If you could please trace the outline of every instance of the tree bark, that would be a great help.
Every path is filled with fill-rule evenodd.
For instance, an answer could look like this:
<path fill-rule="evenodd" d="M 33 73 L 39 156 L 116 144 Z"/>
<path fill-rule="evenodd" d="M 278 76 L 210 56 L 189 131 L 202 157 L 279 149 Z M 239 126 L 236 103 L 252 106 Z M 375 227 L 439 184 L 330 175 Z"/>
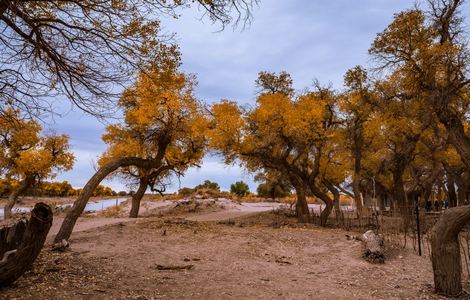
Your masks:
<path fill-rule="evenodd" d="M 357 214 L 358 218 L 360 218 L 362 214 L 363 210 L 363 200 L 360 189 L 360 179 L 361 181 L 360 171 L 356 170 L 356 166 L 353 175 L 353 180 L 352 185 L 355 203 L 356 205 Z"/>
<path fill-rule="evenodd" d="M 352 186 L 357 213 L 358 218 L 360 218 L 362 214 L 363 210 L 363 204 L 364 206 L 363 198 L 361 194 L 360 185 L 361 178 L 362 160 L 362 150 L 364 141 L 363 140 L 363 127 L 361 122 L 355 126 L 354 131 L 354 150 L 353 148 L 354 156 L 354 171 L 352 179 Z"/>
<path fill-rule="evenodd" d="M 408 205 L 408 203 L 404 186 L 403 178 L 404 168 L 396 168 L 393 173 L 393 182 L 392 195 L 394 203 L 398 209 L 403 220 L 403 230 L 406 232 L 408 229 L 410 221 L 410 211 Z"/>
<path fill-rule="evenodd" d="M 141 177 L 140 180 L 139 188 L 138 189 L 134 195 L 132 195 L 132 202 L 131 209 L 129 215 L 130 218 L 137 218 L 139 213 L 140 205 L 141 200 L 145 194 L 146 191 L 148 186 L 148 181 L 147 177 Z"/>
<path fill-rule="evenodd" d="M 470 220 L 470 205 L 452 208 L 444 212 L 433 228 L 431 234 L 432 262 L 434 274 L 435 291 L 439 294 L 443 294 L 449 296 L 457 296 L 462 292 L 461 271 L 461 260 L 460 247 L 458 237 L 460 232 L 463 228 Z"/>
<path fill-rule="evenodd" d="M 144 169 L 159 168 L 162 160 L 148 160 L 135 157 L 125 157 L 123 158 L 118 158 L 111 161 L 99 169 L 89 180 L 81 192 L 78 198 L 74 203 L 71 210 L 69 211 L 64 219 L 59 231 L 54 240 L 55 244 L 64 240 L 69 240 L 76 222 L 83 211 L 89 199 L 92 195 L 95 189 L 105 177 L 119 168 L 133 165 Z"/>
<path fill-rule="evenodd" d="M 447 187 L 447 191 L 449 203 L 449 207 L 456 207 L 457 205 L 457 196 L 455 188 L 455 181 L 453 175 L 449 172 L 447 172 L 447 181 L 446 183 Z"/>
<path fill-rule="evenodd" d="M 19 187 L 17 189 L 13 190 L 9 196 L 7 203 L 4 208 L 4 219 L 8 219 L 12 217 L 12 209 L 17 202 L 18 198 L 19 197 L 25 193 L 33 184 L 35 179 L 35 175 L 27 175 L 20 183 Z"/>
<path fill-rule="evenodd" d="M 340 196 L 339 192 L 335 189 L 335 192 L 332 192 L 334 197 L 333 201 L 336 219 L 339 220 L 341 219 L 340 200 Z"/>
<path fill-rule="evenodd" d="M 1 248 L 0 257 L 0 286 L 5 286 L 11 284 L 21 276 L 24 272 L 30 268 L 32 264 L 39 254 L 42 249 L 53 220 L 53 214 L 51 209 L 47 204 L 41 203 L 37 203 L 32 211 L 29 222 L 22 220 L 18 221 L 14 226 L 0 229 L 0 244 Z"/>
<path fill-rule="evenodd" d="M 454 178 L 457 186 L 457 205 L 460 206 L 465 205 L 465 204 L 467 200 L 468 185 L 466 181 L 462 178 L 464 176 L 457 176 Z"/>
<path fill-rule="evenodd" d="M 296 206 L 295 204 L 297 218 L 299 223 L 308 223 L 310 220 L 310 214 L 306 197 L 305 187 L 300 183 L 298 183 L 294 186 L 295 188 L 297 197 Z"/>
<path fill-rule="evenodd" d="M 322 212 L 320 216 L 320 225 L 322 226 L 326 226 L 328 221 L 329 216 L 333 208 L 333 200 L 325 193 L 320 189 L 314 185 L 312 184 L 310 188 L 313 194 L 325 203 L 325 208 Z"/>
<path fill-rule="evenodd" d="M 327 181 L 324 182 L 324 183 L 327 188 L 333 195 L 333 204 L 336 218 L 339 222 L 341 218 L 340 201 L 340 194 L 338 190 L 334 185 Z"/>
<path fill-rule="evenodd" d="M 455 147 L 461 158 L 466 167 L 467 171 L 470 172 L 470 138 L 465 134 L 465 130 L 462 122 L 460 118 L 446 105 L 442 105 L 441 103 L 449 103 L 439 97 L 435 97 L 434 102 L 435 109 L 437 112 L 438 117 L 441 123 L 445 126 L 448 133 L 451 144 Z"/>

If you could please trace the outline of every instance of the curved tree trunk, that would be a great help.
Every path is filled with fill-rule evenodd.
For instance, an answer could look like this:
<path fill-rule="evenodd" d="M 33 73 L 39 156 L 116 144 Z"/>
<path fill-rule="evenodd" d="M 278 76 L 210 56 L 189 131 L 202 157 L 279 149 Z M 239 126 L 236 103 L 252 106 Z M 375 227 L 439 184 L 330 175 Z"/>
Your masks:
<path fill-rule="evenodd" d="M 332 199 L 325 193 L 320 189 L 314 185 L 311 185 L 310 188 L 313 194 L 325 203 L 326 207 L 322 211 L 320 217 L 320 225 L 322 226 L 326 226 L 329 216 L 331 213 L 334 204 Z"/>
<path fill-rule="evenodd" d="M 433 228 L 431 234 L 432 262 L 434 274 L 435 291 L 440 294 L 451 296 L 456 296 L 460 294 L 462 290 L 461 273 L 461 257 L 458 236 L 463 227 L 470 221 L 470 205 L 448 209 L 440 218 Z"/>
<path fill-rule="evenodd" d="M 113 160 L 102 167 L 92 176 L 82 190 L 78 198 L 74 203 L 71 210 L 69 211 L 64 219 L 59 231 L 54 240 L 55 244 L 64 240 L 68 240 L 72 232 L 78 218 L 82 213 L 90 197 L 92 196 L 93 192 L 103 179 L 111 173 L 121 167 L 125 167 L 133 165 L 144 169 L 157 168 L 160 166 L 160 160 L 147 160 L 135 157 L 126 157 Z"/>
<path fill-rule="evenodd" d="M 39 254 L 42 249 L 53 220 L 53 214 L 51 209 L 47 204 L 41 203 L 37 203 L 31 212 L 31 216 L 29 222 L 21 220 L 14 225 L 0 229 L 0 286 L 9 285 L 19 278 L 24 272 L 30 268 L 32 264 Z"/>
<path fill-rule="evenodd" d="M 7 203 L 4 208 L 4 218 L 7 219 L 12 217 L 12 209 L 16 203 L 18 199 L 18 197 L 24 194 L 33 184 L 35 179 L 35 175 L 27 175 L 20 183 L 19 187 L 17 189 L 13 190 L 9 196 Z"/>
<path fill-rule="evenodd" d="M 325 209 L 322 212 L 320 216 L 320 221 L 321 221 L 320 225 L 322 226 L 326 226 L 328 221 L 329 215 L 330 215 L 332 210 L 333 210 L 333 202 L 332 200 L 328 198 L 330 200 L 328 201 L 324 201 L 326 205 Z"/>
<path fill-rule="evenodd" d="M 148 186 L 148 178 L 144 177 L 140 179 L 139 189 L 138 187 L 138 189 L 134 195 L 132 195 L 132 204 L 131 209 L 129 215 L 130 218 L 137 218 L 139 213 L 140 205 L 141 200 L 145 194 L 146 191 Z"/>
<path fill-rule="evenodd" d="M 445 127 L 449 135 L 449 139 L 451 143 L 456 149 L 466 168 L 470 173 L 470 138 L 466 135 L 465 131 L 464 126 L 459 116 L 455 113 L 446 105 L 434 104 L 438 113 L 437 114 L 440 121 Z M 435 97 L 434 102 L 441 103 L 448 103 L 444 100 L 440 99 L 440 97 Z"/>

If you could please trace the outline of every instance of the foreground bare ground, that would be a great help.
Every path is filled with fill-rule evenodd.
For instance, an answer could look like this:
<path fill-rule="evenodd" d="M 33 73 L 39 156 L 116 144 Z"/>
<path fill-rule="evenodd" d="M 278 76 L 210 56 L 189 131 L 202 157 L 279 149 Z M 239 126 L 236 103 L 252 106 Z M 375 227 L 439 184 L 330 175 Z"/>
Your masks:
<path fill-rule="evenodd" d="M 175 217 L 151 218 L 113 224 L 74 233 L 71 250 L 64 253 L 51 252 L 48 246 L 44 249 L 32 270 L 28 272 L 10 288 L 0 290 L 0 299 L 213 299 L 436 299 L 440 298 L 432 293 L 432 273 L 429 261 L 408 252 L 396 250 L 390 251 L 388 261 L 383 265 L 372 265 L 362 260 L 360 242 L 347 241 L 343 230 L 298 226 L 271 213 L 245 217 L 236 221 L 212 222 L 197 222 Z"/>

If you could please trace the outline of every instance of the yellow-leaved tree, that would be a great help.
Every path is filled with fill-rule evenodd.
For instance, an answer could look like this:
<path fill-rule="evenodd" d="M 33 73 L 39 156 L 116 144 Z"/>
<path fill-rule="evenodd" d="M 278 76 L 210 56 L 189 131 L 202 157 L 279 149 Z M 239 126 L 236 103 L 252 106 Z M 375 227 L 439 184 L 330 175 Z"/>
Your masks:
<path fill-rule="evenodd" d="M 347 89 L 339 98 L 339 105 L 343 121 L 343 125 L 341 131 L 344 137 L 343 145 L 352 163 L 351 171 L 352 187 L 352 196 L 355 201 L 358 217 L 362 214 L 364 203 L 361 191 L 361 186 L 363 162 L 365 156 L 370 147 L 371 142 L 370 121 L 372 117 L 375 105 L 375 99 L 372 84 L 368 77 L 367 71 L 362 66 L 358 66 L 347 71 L 344 77 L 344 82 Z"/>
<path fill-rule="evenodd" d="M 321 215 L 321 224 L 325 226 L 335 200 L 339 200 L 339 194 L 332 199 L 330 192 L 336 194 L 335 184 L 344 180 L 345 174 L 342 157 L 338 153 L 339 136 L 337 130 L 339 124 L 336 115 L 336 97 L 330 89 L 317 86 L 315 90 L 306 92 L 297 97 L 293 95 L 290 76 L 269 74 L 262 72 L 257 81 L 262 90 L 253 109 L 246 110 L 238 106 L 235 102 L 223 101 L 212 106 L 213 124 L 209 132 L 210 146 L 220 152 L 229 164 L 239 160 L 249 171 L 276 171 L 291 183 L 297 193 L 296 211 L 299 222 L 310 222 L 310 215 L 306 197 L 312 194 L 323 201 L 326 206 Z"/>
<path fill-rule="evenodd" d="M 445 127 L 450 142 L 454 147 L 469 172 L 470 170 L 470 138 L 465 129 L 468 118 L 470 84 L 469 73 L 470 59 L 467 33 L 464 29 L 462 16 L 463 0 L 428 0 L 429 10 L 426 12 L 418 8 L 402 12 L 396 15 L 393 21 L 383 32 L 379 33 L 372 46 L 370 52 L 379 63 L 378 67 L 386 70 L 386 74 L 395 74 L 405 88 L 401 98 L 420 99 L 423 104 L 408 121 L 427 123 L 434 117 Z M 470 206 L 450 209 L 437 224 L 433 231 L 431 244 L 433 255 L 433 267 L 435 271 L 435 287 L 437 292 L 451 296 L 460 295 L 462 288 L 460 274 L 461 267 L 458 235 L 470 218 Z M 403 153 L 411 152 L 402 147 Z M 398 177 L 394 175 L 394 186 Z M 414 148 L 410 142 L 408 149 Z M 417 130 L 414 135 L 420 135 Z"/>
<path fill-rule="evenodd" d="M 7 204 L 4 209 L 5 215 L 5 219 L 11 217 L 13 207 L 17 201 L 18 197 L 22 195 L 39 180 L 48 178 L 52 178 L 56 176 L 57 172 L 70 170 L 74 162 L 74 156 L 69 147 L 68 136 L 49 134 L 41 135 L 41 127 L 37 121 L 24 119 L 18 110 L 9 109 L 0 114 L 0 174 L 9 180 L 16 180 L 20 183 L 10 192 Z"/>
<path fill-rule="evenodd" d="M 57 236 L 56 241 L 69 238 L 76 220 L 80 215 L 93 191 L 104 178 L 112 173 L 139 182 L 139 190 L 133 198 L 131 216 L 137 217 L 140 201 L 148 186 L 154 186 L 173 173 L 182 174 L 187 168 L 198 165 L 202 159 L 206 148 L 206 138 L 205 134 L 208 124 L 208 120 L 203 107 L 193 94 L 196 83 L 194 77 L 178 71 L 179 63 L 179 56 L 178 52 L 172 52 L 165 60 L 156 62 L 139 75 L 133 87 L 124 91 L 120 100 L 119 104 L 124 113 L 124 122 L 108 126 L 102 139 L 108 144 L 108 148 L 99 161 L 100 168 L 84 187 L 79 197 L 66 217 Z"/>

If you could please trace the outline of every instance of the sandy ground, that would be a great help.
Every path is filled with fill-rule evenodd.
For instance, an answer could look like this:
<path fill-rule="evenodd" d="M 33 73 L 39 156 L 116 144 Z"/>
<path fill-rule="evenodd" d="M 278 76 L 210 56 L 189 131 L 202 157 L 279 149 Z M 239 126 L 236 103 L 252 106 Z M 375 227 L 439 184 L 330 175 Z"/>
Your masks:
<path fill-rule="evenodd" d="M 299 225 L 293 220 L 271 212 L 260 213 L 256 211 L 269 210 L 262 203 L 242 208 L 235 204 L 232 208 L 212 211 L 203 210 L 194 212 L 132 220 L 117 218 L 81 218 L 71 239 L 71 250 L 62 253 L 52 252 L 49 247 L 45 247 L 32 269 L 10 287 L 0 290 L 0 299 L 441 299 L 432 292 L 432 273 L 430 261 L 403 250 L 390 249 L 385 265 L 374 265 L 366 262 L 361 258 L 362 246 L 360 242 L 346 240 L 344 230 Z M 51 237 L 58 229 L 58 219 L 52 228 Z"/>
<path fill-rule="evenodd" d="M 186 207 L 178 214 L 176 215 L 191 221 L 218 221 L 229 220 L 262 212 L 272 211 L 280 206 L 278 203 L 235 203 L 226 199 L 219 199 L 215 200 L 209 199 L 202 199 L 196 201 L 202 203 L 197 210 L 191 207 Z M 74 233 L 84 231 L 116 224 L 131 222 L 136 222 L 136 219 L 126 218 L 130 210 L 130 204 L 122 206 L 122 210 L 117 213 L 117 217 L 100 217 L 100 214 L 94 214 L 79 218 L 74 228 Z M 142 203 L 139 214 L 141 218 L 149 217 L 162 216 L 175 213 L 175 207 L 179 204 L 187 201 L 169 201 L 153 202 L 147 201 Z M 52 242 L 53 237 L 57 234 L 63 221 L 63 217 L 56 216 L 48 235 L 48 242 Z M 193 210 L 192 213 L 188 213 L 187 210 Z"/>

